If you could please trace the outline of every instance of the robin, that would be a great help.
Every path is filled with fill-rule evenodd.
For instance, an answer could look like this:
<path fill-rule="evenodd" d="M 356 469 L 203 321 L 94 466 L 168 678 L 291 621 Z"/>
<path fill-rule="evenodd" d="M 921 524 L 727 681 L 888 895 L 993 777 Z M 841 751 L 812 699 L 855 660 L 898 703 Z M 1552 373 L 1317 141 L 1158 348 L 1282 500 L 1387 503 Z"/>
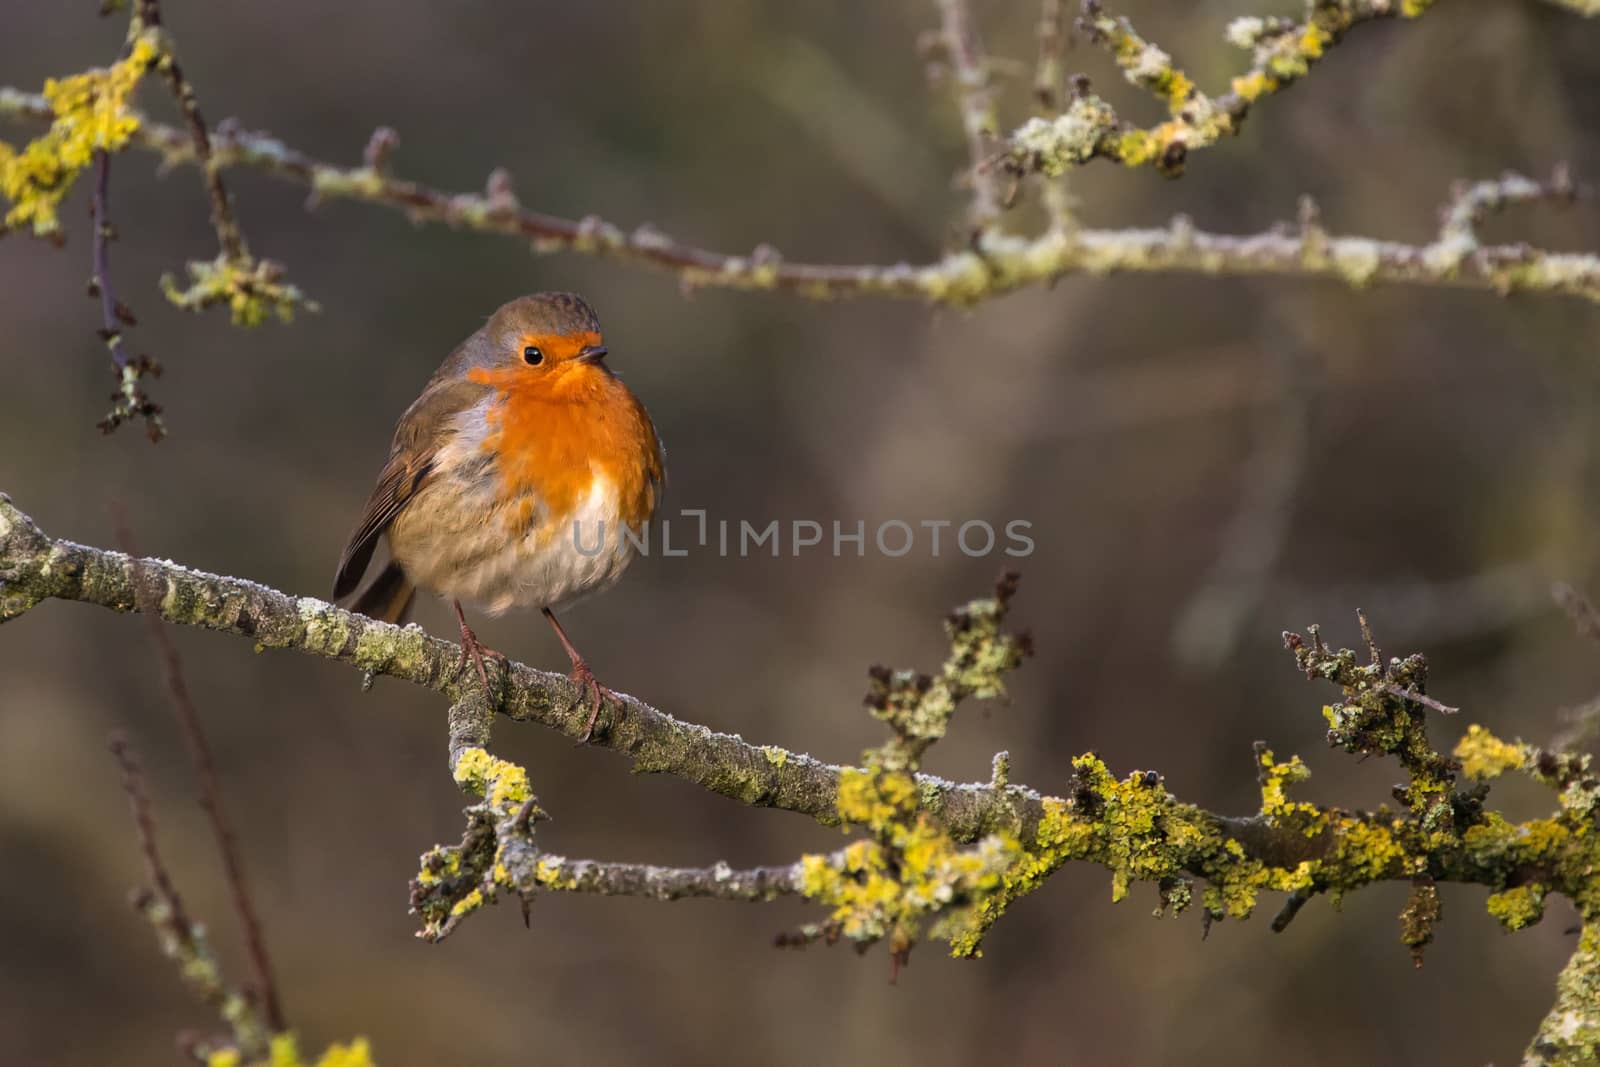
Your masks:
<path fill-rule="evenodd" d="M 484 655 L 505 658 L 480 643 L 466 621 L 463 601 L 496 616 L 512 608 L 539 607 L 571 660 L 571 678 L 593 698 L 584 738 L 590 737 L 608 690 L 601 686 L 556 617 L 555 610 L 612 585 L 632 561 L 640 531 L 655 512 L 665 477 L 663 451 L 646 408 L 604 362 L 607 353 L 596 314 L 582 298 L 569 293 L 540 293 L 507 302 L 447 358 L 398 422 L 387 462 L 339 562 L 333 590 L 337 600 L 356 592 L 380 538 L 386 538 L 391 560 L 353 601 L 352 609 L 382 622 L 404 623 L 419 587 L 451 601 L 460 625 L 463 669 L 470 655 L 488 692 Z"/>

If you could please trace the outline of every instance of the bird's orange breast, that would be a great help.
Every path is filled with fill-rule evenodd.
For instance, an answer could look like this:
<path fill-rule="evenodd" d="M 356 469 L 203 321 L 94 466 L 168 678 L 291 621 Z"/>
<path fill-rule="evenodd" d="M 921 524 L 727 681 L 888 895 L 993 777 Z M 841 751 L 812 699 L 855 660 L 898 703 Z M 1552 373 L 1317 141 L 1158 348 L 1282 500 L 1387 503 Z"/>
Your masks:
<path fill-rule="evenodd" d="M 529 526 L 541 516 L 545 522 L 564 523 L 590 495 L 598 478 L 608 482 L 620 521 L 635 527 L 647 522 L 655 509 L 657 492 L 664 475 L 661 453 L 654 427 L 645 408 L 621 381 L 601 367 L 577 364 L 534 375 L 518 367 L 473 369 L 468 378 L 497 389 L 487 413 L 482 449 L 493 456 L 501 499 L 521 501 L 512 517 Z"/>

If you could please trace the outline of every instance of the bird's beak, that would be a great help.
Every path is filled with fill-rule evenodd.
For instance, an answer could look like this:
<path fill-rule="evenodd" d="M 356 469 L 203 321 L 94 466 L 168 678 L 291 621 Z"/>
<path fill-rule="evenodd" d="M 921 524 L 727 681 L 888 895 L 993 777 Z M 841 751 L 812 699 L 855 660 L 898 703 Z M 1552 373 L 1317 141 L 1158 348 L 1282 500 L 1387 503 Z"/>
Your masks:
<path fill-rule="evenodd" d="M 603 345 L 589 345 L 579 351 L 577 358 L 582 363 L 598 363 L 608 354 L 608 348 Z"/>

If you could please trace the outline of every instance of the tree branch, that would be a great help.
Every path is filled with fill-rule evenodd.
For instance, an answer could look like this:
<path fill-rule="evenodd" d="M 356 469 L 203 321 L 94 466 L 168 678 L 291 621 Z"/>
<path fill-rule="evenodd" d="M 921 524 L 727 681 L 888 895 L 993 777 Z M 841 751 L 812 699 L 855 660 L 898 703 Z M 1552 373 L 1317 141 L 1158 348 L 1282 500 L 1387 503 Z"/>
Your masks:
<path fill-rule="evenodd" d="M 1600 842 L 1590 830 L 1600 808 L 1600 784 L 1589 771 L 1589 758 L 1504 742 L 1473 726 L 1450 759 L 1430 747 L 1421 704 L 1427 665 L 1419 655 L 1361 666 L 1355 652 L 1329 650 L 1316 634 L 1285 637 L 1303 672 L 1342 688 L 1345 698 L 1327 709 L 1331 739 L 1346 750 L 1396 756 L 1411 776 L 1395 794 L 1406 811 L 1365 812 L 1292 801 L 1287 790 L 1310 773 L 1297 758 L 1281 764 L 1261 745 L 1255 759 L 1263 806 L 1252 817 L 1224 817 L 1176 799 L 1153 770 L 1117 777 L 1093 754 L 1076 758 L 1064 795 L 1052 797 L 1009 783 L 1003 758 L 989 783 L 959 784 L 910 771 L 962 697 L 997 693 L 998 671 L 1027 649 L 1025 639 L 992 637 L 1009 589 L 954 614 L 946 624 L 956 645 L 938 678 L 875 668 L 868 703 L 897 733 L 864 767 L 840 767 L 677 720 L 629 696 L 595 744 L 632 757 L 638 770 L 676 775 L 740 802 L 870 827 L 876 835 L 833 854 L 738 873 L 724 866 L 678 870 L 552 857 L 533 846 L 532 825 L 541 815 L 524 771 L 484 750 L 490 716 L 472 671 L 457 680 L 458 647 L 410 626 L 402 629 L 250 582 L 50 538 L 0 494 L 0 623 L 16 619 L 46 599 L 77 600 L 251 638 L 261 647 L 292 648 L 428 687 L 450 698 L 452 768 L 458 782 L 485 799 L 470 809 L 462 845 L 431 849 L 411 892 L 428 937 L 441 937 L 503 887 L 526 898 L 537 889 L 754 900 L 795 892 L 835 908 L 828 922 L 803 929 L 798 939 L 846 937 L 864 945 L 888 937 L 892 959 L 902 961 L 912 941 L 870 920 L 884 904 L 875 886 L 909 897 L 930 874 L 955 897 L 923 899 L 912 916 L 950 912 L 941 930 L 958 954 L 970 954 L 1006 907 L 1068 862 L 1092 862 L 1112 871 L 1114 900 L 1135 880 L 1159 885 L 1163 911 L 1181 912 L 1190 902 L 1193 878 L 1204 879 L 1204 918 L 1248 917 L 1262 889 L 1289 893 L 1291 914 L 1311 895 L 1346 892 L 1377 881 L 1476 883 L 1492 887 L 1489 910 L 1512 930 L 1538 921 L 1551 891 L 1572 898 L 1592 930 L 1600 914 Z M 493 675 L 495 712 L 581 736 L 587 717 L 568 678 L 513 664 Z M 1483 808 L 1487 784 L 1460 791 L 1455 782 L 1461 770 L 1481 779 L 1518 769 L 1555 791 L 1560 811 L 1519 825 Z M 1594 1027 L 1592 932 L 1562 979 L 1561 1000 L 1540 1040 L 1561 1040 Z M 1402 938 L 1415 952 L 1428 942 L 1438 902 L 1406 909 Z"/>
<path fill-rule="evenodd" d="M 1523 1061 L 1523 1067 L 1582 1067 L 1600 1061 L 1600 993 L 1600 925 L 1591 920 L 1582 927 L 1579 944 L 1557 980 L 1557 1000 L 1548 1014 L 1544 1017 Z"/>
<path fill-rule="evenodd" d="M 675 274 L 686 286 L 783 291 L 810 298 L 875 296 L 967 305 L 1074 274 L 1191 273 L 1204 275 L 1279 274 L 1334 279 L 1354 287 L 1386 283 L 1579 296 L 1600 302 L 1600 254 L 1555 252 L 1518 244 L 1480 246 L 1465 254 L 1455 241 L 1416 245 L 1357 236 L 1332 236 L 1318 226 L 1280 227 L 1252 235 L 1204 232 L 1181 216 L 1162 229 L 1060 229 L 1029 238 L 990 233 L 980 240 L 978 250 L 960 250 L 920 265 L 833 265 L 790 262 L 765 247 L 760 254 L 730 255 L 674 241 L 648 225 L 629 231 L 592 215 L 580 221 L 530 211 L 503 194 L 451 193 L 368 167 L 344 168 L 313 158 L 268 135 L 224 127 L 213 132 L 212 149 L 216 167 L 247 167 L 312 190 L 312 199 L 355 199 L 399 210 L 414 220 L 528 240 L 536 253 L 569 251 L 654 267 Z M 130 143 L 159 154 L 167 165 L 195 164 L 193 143 L 181 130 L 142 119 Z M 0 115 L 47 122 L 52 113 L 43 97 L 0 86 Z"/>
<path fill-rule="evenodd" d="M 958 104 L 971 162 L 969 177 L 972 193 L 969 221 L 974 234 L 982 234 L 993 226 L 1002 208 L 996 175 L 981 164 L 993 154 L 998 128 L 998 118 L 993 99 L 990 64 L 977 27 L 966 0 L 937 0 L 941 16 L 940 39 L 956 83 Z"/>
<path fill-rule="evenodd" d="M 545 888 L 610 896 L 631 896 L 666 901 L 689 898 L 702 898 L 754 902 L 767 901 L 783 895 L 798 895 L 802 892 L 800 864 L 737 870 L 720 863 L 707 868 L 679 868 L 630 863 L 604 862 L 544 855 L 540 862 L 540 879 Z"/>
<path fill-rule="evenodd" d="M 264 648 L 290 649 L 348 663 L 369 674 L 388 676 L 439 692 L 458 708 L 451 714 L 471 721 L 470 700 L 482 699 L 473 672 L 456 672 L 461 649 L 412 625 L 403 628 L 371 620 L 311 597 L 296 597 L 247 580 L 206 573 L 157 559 L 134 560 L 125 554 L 50 538 L 0 493 L 0 625 L 16 619 L 46 599 L 81 601 L 121 612 L 136 612 L 146 603 L 166 622 L 244 636 Z M 762 746 L 676 718 L 626 694 L 616 694 L 622 712 L 590 744 L 631 758 L 637 771 L 670 774 L 742 803 L 791 811 L 830 825 L 839 823 L 837 796 L 843 767 L 774 746 Z M 955 839 L 969 842 L 997 828 L 1010 828 L 1025 838 L 1035 833 L 1057 799 L 1016 783 L 958 783 L 925 773 L 916 776 L 921 809 L 940 819 Z M 497 715 L 513 721 L 539 723 L 576 740 L 583 735 L 588 712 L 569 677 L 512 663 L 508 671 L 492 669 Z M 1248 858 L 1273 866 L 1290 866 L 1339 851 L 1341 827 L 1314 838 L 1260 816 L 1229 817 L 1192 809 L 1208 828 L 1240 845 Z M 1446 848 L 1428 857 L 1442 880 L 1493 883 L 1511 842 L 1471 854 Z M 1398 852 L 1393 863 L 1370 872 L 1366 881 L 1409 878 Z M 457 751 L 479 746 L 488 735 L 465 731 L 451 745 Z"/>

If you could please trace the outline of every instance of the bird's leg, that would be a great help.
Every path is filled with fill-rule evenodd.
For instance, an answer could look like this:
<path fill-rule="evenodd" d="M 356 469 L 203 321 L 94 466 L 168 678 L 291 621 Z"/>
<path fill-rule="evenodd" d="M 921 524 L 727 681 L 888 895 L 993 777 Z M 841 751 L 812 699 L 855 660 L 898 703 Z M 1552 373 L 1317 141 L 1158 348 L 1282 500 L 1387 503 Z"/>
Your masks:
<path fill-rule="evenodd" d="M 578 685 L 578 700 L 582 702 L 586 689 L 592 694 L 592 706 L 580 744 L 590 740 L 605 698 L 614 694 L 599 683 L 583 658 L 574 646 L 551 610 L 547 606 L 541 610 L 553 627 L 572 664 L 571 679 Z"/>
<path fill-rule="evenodd" d="M 452 601 L 459 622 L 462 650 L 454 673 L 458 675 L 465 666 L 469 656 L 473 660 L 487 699 L 490 693 L 488 674 L 484 664 L 484 655 L 506 662 L 506 657 L 500 653 L 486 647 L 478 639 L 467 623 L 460 601 Z"/>

